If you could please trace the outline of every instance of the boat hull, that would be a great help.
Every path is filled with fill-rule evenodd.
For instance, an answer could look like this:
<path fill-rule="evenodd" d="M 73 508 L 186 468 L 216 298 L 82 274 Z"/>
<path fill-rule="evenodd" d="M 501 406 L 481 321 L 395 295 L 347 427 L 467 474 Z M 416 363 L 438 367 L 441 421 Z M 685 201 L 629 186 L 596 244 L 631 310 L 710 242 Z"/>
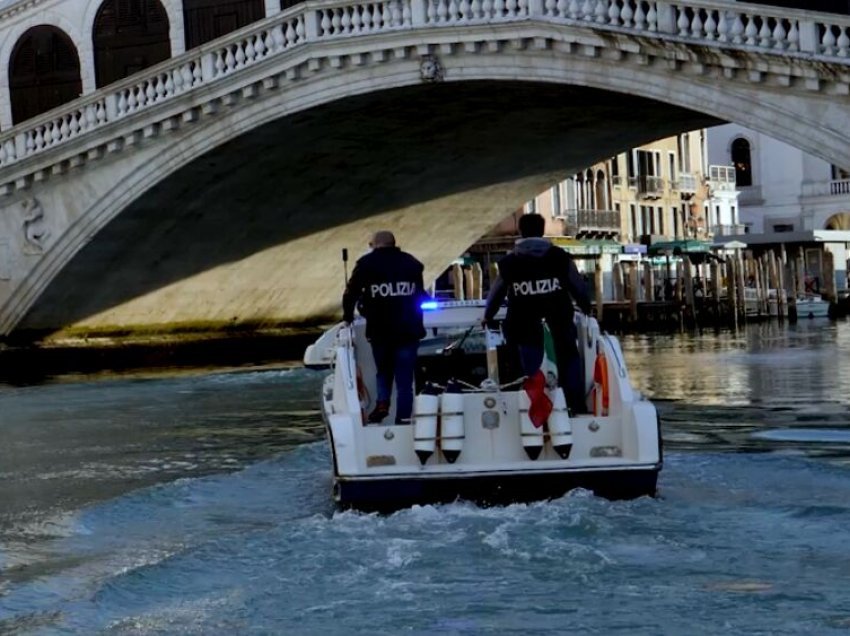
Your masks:
<path fill-rule="evenodd" d="M 459 500 L 470 501 L 480 505 L 505 505 L 558 498 L 570 491 L 579 488 L 591 491 L 596 495 L 613 500 L 632 499 L 643 496 L 655 496 L 657 492 L 657 480 L 661 467 L 660 463 L 654 466 L 629 469 L 578 470 L 540 473 L 516 473 L 462 476 L 428 477 L 338 478 L 334 486 L 334 499 L 339 506 L 363 511 L 390 512 L 414 505 L 449 503 Z"/>

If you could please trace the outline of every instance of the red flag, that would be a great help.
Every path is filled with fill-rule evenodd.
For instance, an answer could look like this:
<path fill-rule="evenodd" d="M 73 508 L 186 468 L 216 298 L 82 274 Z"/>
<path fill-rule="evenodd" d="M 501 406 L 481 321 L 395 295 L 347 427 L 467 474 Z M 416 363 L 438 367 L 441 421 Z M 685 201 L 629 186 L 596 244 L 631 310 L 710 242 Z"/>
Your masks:
<path fill-rule="evenodd" d="M 540 428 L 547 421 L 552 409 L 552 403 L 545 391 L 546 381 L 542 371 L 538 370 L 535 374 L 524 381 L 523 386 L 529 397 L 530 402 L 529 413 L 529 418 L 536 428 Z"/>

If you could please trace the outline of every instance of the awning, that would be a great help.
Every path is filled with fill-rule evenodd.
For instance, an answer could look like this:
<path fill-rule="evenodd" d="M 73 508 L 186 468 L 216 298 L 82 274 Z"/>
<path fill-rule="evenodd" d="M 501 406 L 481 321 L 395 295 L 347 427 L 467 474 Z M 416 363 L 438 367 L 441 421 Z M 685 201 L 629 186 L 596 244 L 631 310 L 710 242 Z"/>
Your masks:
<path fill-rule="evenodd" d="M 623 245 L 618 242 L 608 239 L 574 239 L 565 237 L 553 239 L 553 243 L 574 256 L 588 256 L 592 257 L 604 254 L 621 254 Z"/>
<path fill-rule="evenodd" d="M 659 242 L 648 246 L 648 256 L 654 256 L 679 255 L 693 253 L 702 253 L 709 252 L 712 246 L 711 242 L 688 239 L 679 240 Z"/>

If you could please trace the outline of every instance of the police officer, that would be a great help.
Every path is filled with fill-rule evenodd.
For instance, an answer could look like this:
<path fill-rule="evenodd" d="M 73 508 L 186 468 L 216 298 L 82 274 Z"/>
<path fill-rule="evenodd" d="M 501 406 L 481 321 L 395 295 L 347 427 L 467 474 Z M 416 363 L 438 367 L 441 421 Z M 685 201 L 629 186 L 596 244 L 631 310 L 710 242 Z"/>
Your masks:
<path fill-rule="evenodd" d="M 425 336 L 421 303 L 425 295 L 423 280 L 423 265 L 416 258 L 396 247 L 394 233 L 380 230 L 374 234 L 369 244 L 372 250 L 357 261 L 343 296 L 343 318 L 346 323 L 353 323 L 355 306 L 360 302 L 360 310 L 366 319 L 366 337 L 370 341 L 376 366 L 377 394 L 376 407 L 367 419 L 371 423 L 379 423 L 388 416 L 394 378 L 397 392 L 396 424 L 409 423 L 413 404 L 413 376 L 419 341 Z"/>
<path fill-rule="evenodd" d="M 559 383 L 564 389 L 569 409 L 574 413 L 585 411 L 583 376 L 577 344 L 577 335 L 573 319 L 573 299 L 585 314 L 590 315 L 591 304 L 585 283 L 570 255 L 543 238 L 545 219 L 537 214 L 524 214 L 519 220 L 520 239 L 516 243 L 514 249 L 498 262 L 499 274 L 490 289 L 484 315 L 484 323 L 491 321 L 507 296 L 508 306 L 504 329 L 508 343 L 518 348 L 524 375 L 531 377 L 540 368 L 544 354 L 542 322 L 544 319 L 553 337 L 557 360 Z"/>

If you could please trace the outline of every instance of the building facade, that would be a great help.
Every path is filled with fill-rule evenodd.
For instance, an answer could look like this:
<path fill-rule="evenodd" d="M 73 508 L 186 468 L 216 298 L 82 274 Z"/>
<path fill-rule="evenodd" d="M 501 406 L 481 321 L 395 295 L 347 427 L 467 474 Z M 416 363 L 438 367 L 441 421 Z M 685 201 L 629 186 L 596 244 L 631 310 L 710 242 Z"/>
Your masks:
<path fill-rule="evenodd" d="M 740 223 L 734 169 L 728 166 L 709 165 L 706 129 L 700 129 L 649 143 L 588 167 L 543 191 L 488 233 L 470 250 L 488 254 L 488 264 L 494 253 L 506 252 L 517 233 L 517 220 L 523 213 L 540 213 L 546 220 L 546 237 L 573 255 L 580 271 L 590 279 L 596 275 L 597 266 L 602 270 L 603 297 L 610 299 L 613 294 L 612 274 L 616 263 L 651 258 L 655 247 L 689 243 L 707 250 L 714 236 L 744 230 Z"/>
<path fill-rule="evenodd" d="M 721 232 L 730 239 L 735 238 L 752 247 L 759 246 L 765 249 L 781 246 L 784 250 L 802 251 L 807 276 L 815 281 L 817 291 L 832 290 L 832 276 L 836 290 L 844 290 L 847 284 L 850 225 L 850 169 L 832 164 L 758 132 L 732 123 L 708 129 L 709 157 L 712 163 L 729 166 L 733 170 L 737 188 L 740 192 L 739 203 L 743 231 Z M 824 266 L 824 260 L 829 260 L 829 267 Z"/>

